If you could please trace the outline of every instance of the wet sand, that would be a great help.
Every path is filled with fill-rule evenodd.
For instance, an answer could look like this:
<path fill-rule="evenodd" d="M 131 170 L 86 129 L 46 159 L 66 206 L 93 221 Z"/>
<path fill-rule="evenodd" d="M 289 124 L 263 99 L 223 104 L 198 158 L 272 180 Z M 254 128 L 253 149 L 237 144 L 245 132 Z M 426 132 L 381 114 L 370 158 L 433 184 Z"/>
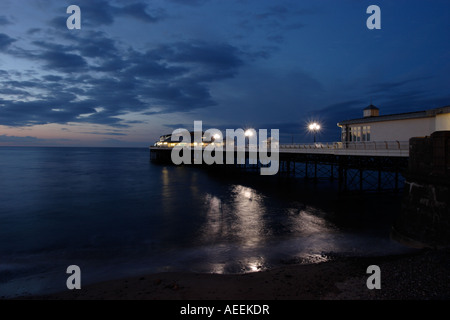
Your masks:
<path fill-rule="evenodd" d="M 407 300 L 450 299 L 450 250 L 424 250 L 417 253 L 405 255 L 377 257 L 341 258 L 323 263 L 304 265 L 290 265 L 265 271 L 236 275 L 183 273 L 161 273 L 99 283 L 83 287 L 79 290 L 65 292 L 43 296 L 24 297 L 20 299 L 57 300 L 224 300 L 381 300 Z M 368 290 L 366 283 L 369 276 L 366 272 L 369 265 L 378 265 L 381 269 L 381 290 Z"/>

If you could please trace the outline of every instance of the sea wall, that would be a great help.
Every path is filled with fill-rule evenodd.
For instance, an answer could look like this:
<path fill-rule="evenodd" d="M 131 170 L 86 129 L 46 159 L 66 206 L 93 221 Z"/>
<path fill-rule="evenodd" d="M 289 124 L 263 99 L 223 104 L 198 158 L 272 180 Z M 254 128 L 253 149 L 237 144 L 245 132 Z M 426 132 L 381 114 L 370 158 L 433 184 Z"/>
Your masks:
<path fill-rule="evenodd" d="M 398 218 L 393 227 L 393 238 L 402 242 L 419 247 L 445 247 L 450 245 L 450 131 L 439 131 L 434 133 L 429 137 L 410 139 L 410 146 L 409 168 L 405 175 L 406 179 L 405 183 L 402 209 Z"/>

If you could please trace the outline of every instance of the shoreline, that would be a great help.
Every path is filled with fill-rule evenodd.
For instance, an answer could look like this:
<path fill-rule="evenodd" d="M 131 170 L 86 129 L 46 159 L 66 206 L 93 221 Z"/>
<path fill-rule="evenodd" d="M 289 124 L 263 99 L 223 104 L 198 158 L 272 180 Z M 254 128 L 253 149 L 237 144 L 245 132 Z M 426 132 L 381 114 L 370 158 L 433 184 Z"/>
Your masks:
<path fill-rule="evenodd" d="M 398 255 L 371 257 L 346 257 L 315 264 L 288 265 L 258 272 L 242 274 L 208 274 L 176 272 L 157 273 L 88 285 L 77 290 L 39 296 L 27 296 L 15 298 L 21 300 L 437 300 L 450 299 L 450 249 L 423 249 L 418 252 Z M 381 270 L 381 290 L 369 290 L 366 284 L 367 278 L 371 275 L 366 273 L 369 265 L 378 265 Z"/>

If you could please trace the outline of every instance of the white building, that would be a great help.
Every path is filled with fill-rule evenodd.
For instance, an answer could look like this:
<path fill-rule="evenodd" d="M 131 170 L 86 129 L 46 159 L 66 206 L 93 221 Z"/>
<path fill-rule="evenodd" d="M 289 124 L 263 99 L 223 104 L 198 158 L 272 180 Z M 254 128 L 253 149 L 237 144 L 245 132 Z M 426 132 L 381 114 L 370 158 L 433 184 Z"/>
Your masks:
<path fill-rule="evenodd" d="M 408 141 L 413 137 L 420 137 L 429 136 L 436 131 L 446 131 L 450 130 L 450 106 L 443 107 L 424 111 L 385 115 L 381 115 L 377 107 L 371 105 L 364 109 L 363 118 L 353 119 L 339 122 L 338 125 L 342 130 L 342 142 L 388 141 Z"/>

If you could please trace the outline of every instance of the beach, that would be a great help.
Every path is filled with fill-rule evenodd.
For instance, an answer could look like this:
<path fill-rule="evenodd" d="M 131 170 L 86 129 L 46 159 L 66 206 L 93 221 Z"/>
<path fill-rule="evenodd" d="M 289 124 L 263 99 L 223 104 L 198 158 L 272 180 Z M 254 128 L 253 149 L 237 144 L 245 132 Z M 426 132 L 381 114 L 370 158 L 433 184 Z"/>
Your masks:
<path fill-rule="evenodd" d="M 446 300 L 450 298 L 450 252 L 447 248 L 438 250 L 422 250 L 414 254 L 373 257 L 345 257 L 322 263 L 301 265 L 289 265 L 265 271 L 235 275 L 227 274 L 172 273 L 160 273 L 109 281 L 90 285 L 77 290 L 41 296 L 22 297 L 19 299 L 60 300 Z M 378 265 L 381 271 L 381 289 L 368 290 L 366 283 L 368 278 L 367 269 L 369 265 Z"/>

